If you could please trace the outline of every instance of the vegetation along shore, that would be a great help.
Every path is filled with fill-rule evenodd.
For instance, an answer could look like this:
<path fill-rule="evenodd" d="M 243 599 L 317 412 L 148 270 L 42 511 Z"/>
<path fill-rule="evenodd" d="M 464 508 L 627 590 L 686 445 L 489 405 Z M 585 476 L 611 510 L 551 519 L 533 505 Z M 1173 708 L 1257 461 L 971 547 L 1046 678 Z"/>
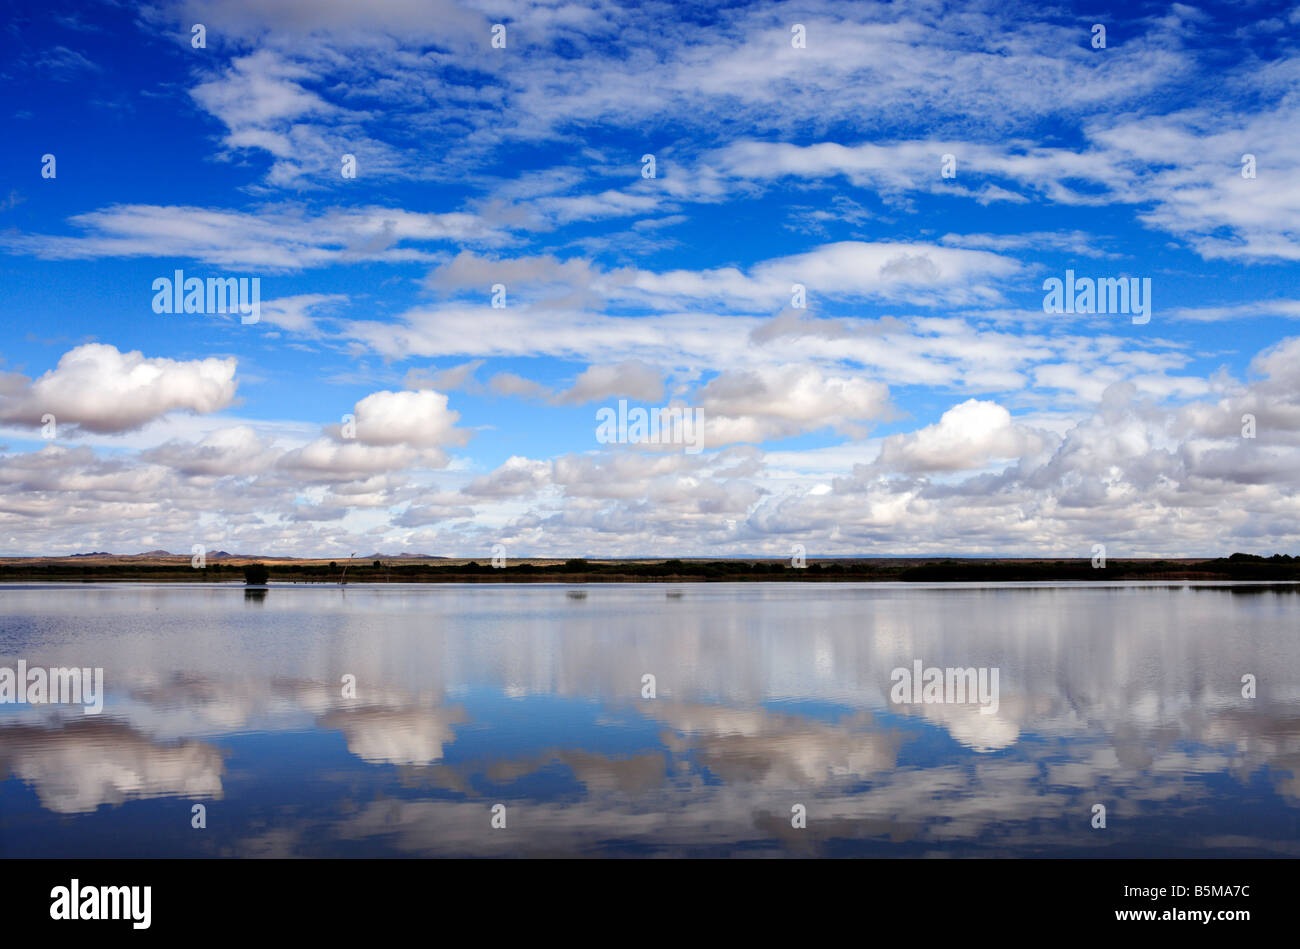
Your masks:
<path fill-rule="evenodd" d="M 1269 557 L 1240 553 L 1212 559 L 1109 559 L 1100 564 L 1095 559 L 901 558 L 808 558 L 801 567 L 786 559 L 512 559 L 496 567 L 489 561 L 403 555 L 334 560 L 250 557 L 220 553 L 206 558 L 200 567 L 190 557 L 160 552 L 127 556 L 99 554 L 33 558 L 0 558 L 0 581 L 145 581 L 278 583 L 587 582 L 691 582 L 714 581 L 791 582 L 898 581 L 931 582 L 1179 580 L 1300 582 L 1300 557 L 1277 554 Z"/>

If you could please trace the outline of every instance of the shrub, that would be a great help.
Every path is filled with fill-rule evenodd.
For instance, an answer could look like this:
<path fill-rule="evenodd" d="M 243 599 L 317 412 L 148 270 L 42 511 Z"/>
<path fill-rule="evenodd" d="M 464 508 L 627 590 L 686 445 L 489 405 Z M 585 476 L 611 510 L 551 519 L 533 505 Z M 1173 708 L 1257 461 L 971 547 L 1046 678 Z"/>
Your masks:
<path fill-rule="evenodd" d="M 260 563 L 247 564 L 244 568 L 244 575 L 246 584 L 253 585 L 261 585 L 267 583 L 269 576 L 269 572 L 266 566 Z"/>

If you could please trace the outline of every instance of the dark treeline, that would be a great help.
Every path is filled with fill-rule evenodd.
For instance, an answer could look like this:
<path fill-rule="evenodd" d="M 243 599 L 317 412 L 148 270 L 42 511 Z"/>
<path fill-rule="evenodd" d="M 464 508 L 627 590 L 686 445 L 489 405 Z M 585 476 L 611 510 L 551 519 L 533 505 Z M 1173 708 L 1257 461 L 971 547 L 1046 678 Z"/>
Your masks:
<path fill-rule="evenodd" d="M 1094 568 L 1089 560 L 1003 560 L 977 559 L 907 560 L 851 559 L 809 561 L 804 568 L 794 568 L 789 561 L 751 560 L 625 562 L 576 559 L 554 564 L 516 563 L 499 568 L 487 563 L 444 563 L 389 561 L 330 563 L 211 564 L 199 570 L 187 564 L 85 564 L 63 561 L 36 561 L 0 564 L 0 580 L 119 580 L 289 582 L 349 583 L 396 582 L 581 582 L 762 581 L 812 582 L 897 580 L 921 582 L 980 581 L 1247 580 L 1274 581 L 1300 580 L 1300 558 L 1278 554 L 1269 558 L 1237 553 L 1230 557 L 1195 562 L 1156 560 L 1108 560 L 1104 568 Z"/>

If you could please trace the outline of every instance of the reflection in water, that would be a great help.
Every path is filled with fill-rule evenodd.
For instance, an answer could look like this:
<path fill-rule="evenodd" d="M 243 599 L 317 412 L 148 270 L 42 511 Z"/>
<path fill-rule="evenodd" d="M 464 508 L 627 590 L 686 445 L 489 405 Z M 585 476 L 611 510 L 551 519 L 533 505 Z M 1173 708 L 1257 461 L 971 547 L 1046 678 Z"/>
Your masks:
<path fill-rule="evenodd" d="M 612 584 L 576 591 L 550 585 L 354 586 L 347 590 L 302 585 L 243 591 L 260 609 L 237 609 L 238 585 L 0 586 L 0 664 L 104 666 L 107 694 L 103 715 L 89 720 L 76 708 L 0 705 L 0 855 L 220 855 L 1071 855 L 1297 855 L 1300 796 L 1299 597 L 1290 585 L 1092 585 L 696 584 L 677 589 Z M 1001 694 L 995 715 L 974 704 L 890 704 L 890 671 L 920 659 L 936 666 L 998 668 Z M 509 809 L 508 831 L 491 830 L 489 808 L 500 801 Z M 209 804 L 209 828 L 190 829 L 189 804 Z M 1108 829 L 1090 828 L 1092 804 L 1107 805 Z M 790 826 L 794 804 L 807 807 L 807 829 Z M 1245 675 L 1257 677 L 1257 698 L 1242 697 Z M 646 674 L 655 676 L 655 697 L 641 697 Z"/>
<path fill-rule="evenodd" d="M 333 711 L 319 719 L 319 727 L 339 731 L 346 737 L 348 751 L 364 761 L 400 765 L 425 765 L 442 759 L 444 744 L 454 741 L 453 725 L 464 721 L 463 713 L 455 707 L 432 709 L 368 707 Z"/>
<path fill-rule="evenodd" d="M 245 588 L 244 593 L 245 602 L 251 602 L 256 604 L 260 604 L 264 602 L 268 592 L 267 588 Z"/>
<path fill-rule="evenodd" d="M 0 730 L 0 768 L 32 787 L 42 807 L 60 814 L 89 812 L 104 804 L 120 804 L 128 799 L 182 795 L 208 799 L 222 797 L 222 755 L 216 747 L 199 741 L 161 744 L 119 722 L 73 718 L 53 727 L 18 724 Z"/>

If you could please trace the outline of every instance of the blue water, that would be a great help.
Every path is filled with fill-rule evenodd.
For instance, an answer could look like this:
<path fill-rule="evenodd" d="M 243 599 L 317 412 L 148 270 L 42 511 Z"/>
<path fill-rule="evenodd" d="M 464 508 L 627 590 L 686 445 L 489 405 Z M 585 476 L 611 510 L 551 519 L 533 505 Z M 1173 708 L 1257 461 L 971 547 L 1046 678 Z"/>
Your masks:
<path fill-rule="evenodd" d="M 592 584 L 580 600 L 560 585 L 285 585 L 257 594 L 231 584 L 0 585 L 0 667 L 103 667 L 106 694 L 102 713 L 88 716 L 79 705 L 0 704 L 0 856 L 31 856 L 1296 856 L 1300 849 L 1300 592 L 1291 587 L 1209 584 Z M 998 670 L 997 711 L 970 702 L 893 702 L 891 673 L 922 665 Z M 494 805 L 504 805 L 505 827 L 492 827 Z M 1254 698 L 1242 694 L 1245 674 L 1256 677 Z M 655 697 L 642 697 L 646 674 L 655 676 Z M 1106 827 L 1093 827 L 1097 804 L 1105 807 Z M 207 826 L 191 826 L 200 803 Z"/>

